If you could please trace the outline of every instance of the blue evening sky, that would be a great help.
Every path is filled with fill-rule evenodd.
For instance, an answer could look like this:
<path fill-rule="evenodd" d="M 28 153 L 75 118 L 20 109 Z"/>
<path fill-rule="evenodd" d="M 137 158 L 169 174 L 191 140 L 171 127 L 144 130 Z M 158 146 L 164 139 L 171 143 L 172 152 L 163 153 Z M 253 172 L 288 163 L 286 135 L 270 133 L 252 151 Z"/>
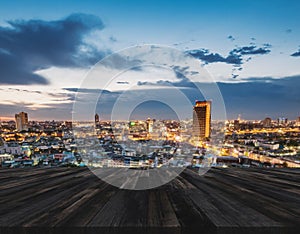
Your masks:
<path fill-rule="evenodd" d="M 300 0 L 257 0 L 165 1 L 160 0 L 144 1 L 90 0 L 42 1 L 34 0 L 20 1 L 0 1 L 0 87 L 1 91 L 0 104 L 2 118 L 9 118 L 20 109 L 24 110 L 37 119 L 51 118 L 70 119 L 73 93 L 66 92 L 66 88 L 77 88 L 91 65 L 104 56 L 129 46 L 148 43 L 170 46 L 189 53 L 203 63 L 203 65 L 220 84 L 220 88 L 223 93 L 228 117 L 233 119 L 240 113 L 247 119 L 261 119 L 267 116 L 274 118 L 286 116 L 293 120 L 300 115 L 299 93 L 293 89 L 300 87 Z M 69 28 L 72 40 L 69 45 L 63 44 L 44 51 L 42 47 L 48 47 L 42 43 L 30 44 L 29 37 L 38 42 L 47 40 L 43 26 L 50 36 L 55 33 L 69 41 L 68 34 L 58 21 L 75 23 L 74 30 Z M 79 62 L 60 60 L 61 56 L 81 56 L 76 50 L 83 47 L 91 53 Z M 242 94 L 245 86 L 262 90 L 254 97 Z M 84 14 L 85 26 L 78 25 L 78 14 Z M 282 105 L 289 101 L 289 106 L 278 110 L 278 105 Z M 51 54 L 53 50 L 62 50 L 61 54 Z M 49 108 L 56 108 L 57 112 L 49 114 Z M 275 86 L 279 93 L 269 92 Z M 255 98 L 257 106 L 250 106 Z M 232 61 L 230 55 L 234 56 L 235 61 Z M 11 69 L 17 65 L 19 69 Z M 51 31 L 55 26 L 58 30 Z M 42 25 L 41 29 L 36 25 Z M 30 58 L 30 64 L 26 58 Z"/>

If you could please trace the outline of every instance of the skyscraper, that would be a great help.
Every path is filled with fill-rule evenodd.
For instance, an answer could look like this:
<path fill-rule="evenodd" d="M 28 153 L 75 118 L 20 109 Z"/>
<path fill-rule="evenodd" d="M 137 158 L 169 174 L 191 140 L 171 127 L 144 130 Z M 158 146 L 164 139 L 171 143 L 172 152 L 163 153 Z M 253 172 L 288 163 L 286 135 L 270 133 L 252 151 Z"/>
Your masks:
<path fill-rule="evenodd" d="M 211 101 L 196 101 L 195 105 L 193 109 L 193 137 L 198 140 L 203 140 L 210 137 L 211 131 Z"/>
<path fill-rule="evenodd" d="M 147 129 L 148 133 L 152 133 L 153 131 L 153 123 L 154 123 L 153 119 L 148 118 L 146 122 L 147 124 Z"/>
<path fill-rule="evenodd" d="M 272 123 L 272 119 L 268 117 L 267 117 L 261 122 L 263 123 L 263 127 L 267 127 L 265 128 L 271 127 Z"/>
<path fill-rule="evenodd" d="M 96 124 L 99 123 L 99 119 L 100 121 L 99 116 L 96 112 L 95 117 L 95 122 Z"/>
<path fill-rule="evenodd" d="M 300 126 L 300 117 L 298 117 L 298 119 L 296 121 L 296 125 L 299 126 Z"/>
<path fill-rule="evenodd" d="M 28 114 L 24 112 L 20 112 L 19 114 L 15 114 L 16 128 L 19 131 L 28 130 Z"/>

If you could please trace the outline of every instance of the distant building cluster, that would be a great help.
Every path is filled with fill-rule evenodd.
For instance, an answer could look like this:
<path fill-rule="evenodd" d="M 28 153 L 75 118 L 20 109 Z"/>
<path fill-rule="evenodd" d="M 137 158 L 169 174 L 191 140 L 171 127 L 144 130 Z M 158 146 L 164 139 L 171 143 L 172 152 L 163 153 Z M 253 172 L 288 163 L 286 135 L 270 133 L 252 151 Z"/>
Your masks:
<path fill-rule="evenodd" d="M 300 117 L 295 120 L 289 120 L 283 117 L 273 120 L 269 117 L 259 120 L 242 120 L 240 114 L 237 119 L 224 121 L 212 121 L 211 116 L 212 102 L 207 100 L 197 101 L 193 107 L 193 115 L 191 119 L 181 120 L 158 120 L 150 118 L 143 120 L 117 121 L 116 122 L 101 120 L 99 114 L 95 114 L 94 119 L 91 123 L 84 122 L 82 125 L 85 130 L 75 137 L 72 129 L 80 124 L 69 121 L 29 121 L 28 113 L 22 112 L 15 114 L 15 121 L 0 121 L 0 163 L 1 167 L 50 166 L 82 166 L 86 165 L 99 166 L 107 166 L 152 167 L 159 167 L 166 164 L 182 165 L 196 167 L 210 166 L 219 167 L 235 166 L 244 167 L 300 167 Z M 77 140 L 98 145 L 102 149 L 98 151 L 92 151 L 88 153 L 88 160 L 84 162 Z M 88 124 L 95 127 L 92 134 L 89 128 Z"/>
<path fill-rule="evenodd" d="M 234 120 L 228 121 L 228 126 L 229 130 L 234 131 L 245 130 L 249 129 L 262 128 L 268 128 L 266 129 L 273 128 L 288 127 L 292 127 L 299 126 L 300 124 L 299 118 L 296 120 L 289 121 L 288 118 L 282 117 L 273 120 L 269 117 L 264 118 L 266 119 L 260 120 L 255 120 L 251 121 L 247 120 L 242 120 L 239 118 Z"/>

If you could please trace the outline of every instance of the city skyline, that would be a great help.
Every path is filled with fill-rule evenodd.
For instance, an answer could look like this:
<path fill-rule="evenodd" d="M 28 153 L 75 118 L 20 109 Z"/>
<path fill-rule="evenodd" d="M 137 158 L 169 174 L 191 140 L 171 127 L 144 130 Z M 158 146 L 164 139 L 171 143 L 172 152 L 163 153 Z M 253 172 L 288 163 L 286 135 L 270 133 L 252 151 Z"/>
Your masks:
<path fill-rule="evenodd" d="M 199 61 L 199 65 L 209 73 L 220 89 L 226 108 L 227 119 L 235 119 L 240 113 L 244 119 L 257 119 L 285 117 L 289 119 L 295 119 L 300 115 L 299 96 L 300 81 L 299 58 L 299 12 L 300 4 L 296 1 L 272 1 L 272 5 L 267 1 L 210 1 L 191 1 L 187 3 L 176 1 L 169 4 L 158 1 L 141 3 L 134 1 L 121 3 L 123 11 L 115 9 L 115 2 L 107 1 L 90 1 L 83 3 L 66 1 L 60 4 L 52 1 L 45 1 L 41 4 L 33 0 L 25 4 L 20 1 L 2 3 L 0 22 L 0 68 L 0 97 L 1 119 L 13 118 L 14 114 L 23 111 L 29 113 L 32 119 L 41 120 L 45 119 L 66 120 L 72 119 L 73 102 L 77 93 L 94 93 L 93 88 L 84 90 L 80 89 L 80 85 L 88 71 L 99 59 L 130 46 L 148 44 L 158 44 L 175 48 L 188 54 Z M 120 76 L 120 80 L 104 93 L 109 105 L 132 83 L 138 88 L 130 93 L 133 97 L 141 90 L 151 93 L 155 89 L 160 88 L 168 92 L 166 85 L 172 85 L 187 96 L 191 103 L 197 98 L 201 99 L 184 75 L 188 71 L 183 68 L 155 69 L 147 67 L 128 71 Z M 159 112 L 164 109 L 154 103 L 151 107 Z M 105 112 L 110 111 L 108 106 L 95 109 Z M 118 64 L 121 72 L 122 60 Z M 219 119 L 214 113 L 212 119 Z M 15 10 L 17 5 L 22 11 Z M 204 86 L 208 84 L 199 82 Z"/>
<path fill-rule="evenodd" d="M 224 120 L 211 118 L 211 121 L 231 121 L 235 120 L 244 121 L 259 121 L 263 122 L 268 121 L 293 121 L 300 122 L 300 116 L 297 117 L 293 119 L 286 118 L 284 114 L 282 115 L 278 115 L 277 117 L 273 118 L 267 116 L 262 119 L 244 119 L 240 114 L 234 118 L 228 118 Z M 162 120 L 173 120 L 178 121 L 178 118 L 156 118 L 150 115 L 144 115 L 141 117 L 137 117 L 136 115 L 132 115 L 134 116 L 129 119 L 130 121 L 141 120 L 153 119 Z M 128 121 L 125 119 L 117 119 L 113 120 L 108 118 L 107 119 L 103 118 L 97 113 L 96 112 L 94 116 L 95 118 L 95 122 L 108 121 Z M 61 119 L 57 120 L 53 119 L 40 119 L 28 118 L 27 121 L 27 125 L 29 122 L 36 121 L 59 121 L 57 122 L 66 121 L 72 121 L 72 119 Z M 14 116 L 9 117 L 5 118 L 0 118 L 0 122 L 7 122 L 12 121 L 17 122 L 16 119 L 16 115 L 23 113 L 30 115 L 22 110 L 20 113 L 15 113 Z M 190 118 L 186 118 L 185 120 L 192 120 L 193 118 L 193 114 Z M 196 103 L 199 100 L 195 100 Z M 85 120 L 91 122 L 93 121 L 87 120 Z M 190 112 L 193 113 L 193 111 Z"/>

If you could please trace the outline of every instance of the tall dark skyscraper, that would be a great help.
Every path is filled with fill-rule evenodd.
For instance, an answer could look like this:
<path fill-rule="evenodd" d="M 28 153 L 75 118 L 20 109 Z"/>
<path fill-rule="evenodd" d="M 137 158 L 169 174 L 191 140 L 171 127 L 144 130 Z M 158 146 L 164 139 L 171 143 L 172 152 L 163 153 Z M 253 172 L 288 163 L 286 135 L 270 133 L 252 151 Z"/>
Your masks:
<path fill-rule="evenodd" d="M 205 138 L 209 138 L 211 133 L 211 101 L 196 101 L 195 105 L 193 109 L 193 137 L 198 140 L 204 140 Z"/>
<path fill-rule="evenodd" d="M 99 116 L 96 112 L 95 117 L 95 122 L 96 124 L 99 123 L 99 119 L 100 121 Z"/>
<path fill-rule="evenodd" d="M 19 112 L 21 113 L 15 114 L 16 128 L 18 131 L 27 130 L 28 130 L 28 114 L 24 112 Z"/>

